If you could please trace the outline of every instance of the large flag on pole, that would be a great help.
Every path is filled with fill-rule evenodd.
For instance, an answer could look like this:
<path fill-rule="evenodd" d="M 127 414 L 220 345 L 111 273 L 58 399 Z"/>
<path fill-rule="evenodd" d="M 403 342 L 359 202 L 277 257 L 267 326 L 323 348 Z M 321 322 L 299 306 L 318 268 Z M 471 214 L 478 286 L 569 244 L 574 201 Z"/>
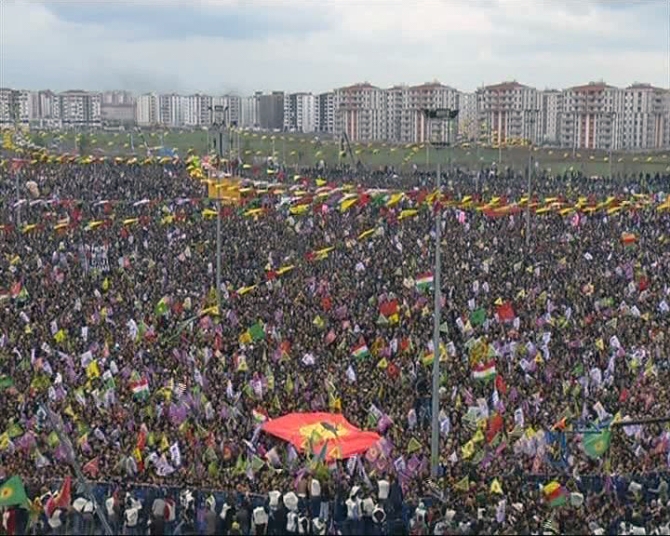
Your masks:
<path fill-rule="evenodd" d="M 320 455 L 327 462 L 337 459 L 345 459 L 365 452 L 381 438 L 376 432 L 363 431 L 350 424 L 341 414 L 317 413 L 292 413 L 276 419 L 271 419 L 262 425 L 263 431 L 289 442 L 299 451 L 315 455 Z"/>

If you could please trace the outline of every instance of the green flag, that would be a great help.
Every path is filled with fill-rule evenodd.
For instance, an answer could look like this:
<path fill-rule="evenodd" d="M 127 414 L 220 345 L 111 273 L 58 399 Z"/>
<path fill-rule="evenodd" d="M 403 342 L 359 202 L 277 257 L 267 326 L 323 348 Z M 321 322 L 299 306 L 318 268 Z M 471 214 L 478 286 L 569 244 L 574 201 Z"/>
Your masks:
<path fill-rule="evenodd" d="M 158 316 L 163 316 L 167 314 L 169 310 L 169 306 L 168 301 L 166 297 L 163 297 L 157 304 L 155 308 L 155 315 Z"/>
<path fill-rule="evenodd" d="M 0 375 L 0 391 L 10 388 L 14 386 L 14 382 L 12 378 L 10 376 L 4 375 Z"/>
<path fill-rule="evenodd" d="M 16 476 L 13 476 L 6 481 L 0 488 L 0 507 L 23 506 L 28 505 L 28 500 L 23 483 L 20 477 Z"/>
<path fill-rule="evenodd" d="M 248 329 L 248 334 L 254 342 L 265 338 L 265 332 L 263 324 L 261 322 L 257 322 Z"/>
<path fill-rule="evenodd" d="M 476 326 L 484 324 L 486 317 L 486 312 L 482 307 L 473 311 L 470 316 L 470 322 L 472 326 Z"/>
<path fill-rule="evenodd" d="M 584 434 L 583 441 L 583 447 L 586 454 L 592 458 L 598 458 L 602 457 L 609 447 L 611 438 L 611 432 L 609 428 L 607 428 L 598 433 L 590 433 Z"/>

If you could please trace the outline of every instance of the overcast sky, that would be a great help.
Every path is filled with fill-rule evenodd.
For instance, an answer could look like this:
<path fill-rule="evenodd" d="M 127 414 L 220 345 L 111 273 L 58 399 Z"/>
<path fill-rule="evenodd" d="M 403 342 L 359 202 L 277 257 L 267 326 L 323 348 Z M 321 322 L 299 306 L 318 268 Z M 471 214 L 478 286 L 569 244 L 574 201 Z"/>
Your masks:
<path fill-rule="evenodd" d="M 167 92 L 250 93 L 256 90 L 323 91 L 365 80 L 382 87 L 401 83 L 414 84 L 435 80 L 470 92 L 480 85 L 513 79 L 540 88 L 561 88 L 599 79 L 621 87 L 637 81 L 670 87 L 670 0 L 139 0 L 90 0 L 83 2 L 68 0 L 0 0 L 0 86 L 31 89 L 119 89 Z"/>

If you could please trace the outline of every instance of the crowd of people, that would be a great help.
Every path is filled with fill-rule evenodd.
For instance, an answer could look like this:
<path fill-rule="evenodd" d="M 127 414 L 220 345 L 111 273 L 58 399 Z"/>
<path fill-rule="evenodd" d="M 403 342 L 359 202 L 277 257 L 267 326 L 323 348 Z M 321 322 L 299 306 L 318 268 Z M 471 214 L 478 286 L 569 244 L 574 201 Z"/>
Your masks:
<path fill-rule="evenodd" d="M 630 176 L 614 181 L 538 172 L 529 201 L 524 174 L 514 170 L 447 171 L 439 195 L 433 191 L 434 174 L 313 170 L 273 173 L 277 186 L 247 185 L 240 204 L 218 207 L 184 160 L 150 164 L 35 162 L 0 168 L 0 479 L 20 476 L 32 501 L 27 508 L 5 508 L 3 530 L 61 534 L 102 530 L 82 489 L 78 505 L 37 511 L 73 472 L 71 446 L 87 480 L 104 484 L 97 503 L 117 531 L 127 533 L 288 534 L 410 534 L 670 534 L 669 470 L 670 434 L 667 421 L 649 419 L 669 416 L 670 224 L 665 195 L 670 176 Z M 378 431 L 380 443 L 355 458 L 328 461 L 261 431 L 263 422 L 294 412 L 342 413 L 356 428 Z M 432 358 L 440 355 L 440 465 L 437 479 L 430 476 Z M 441 214 L 441 344 L 432 348 L 435 212 Z M 217 223 L 221 223 L 221 303 L 217 306 Z M 525 203 L 533 204 L 527 227 Z"/>

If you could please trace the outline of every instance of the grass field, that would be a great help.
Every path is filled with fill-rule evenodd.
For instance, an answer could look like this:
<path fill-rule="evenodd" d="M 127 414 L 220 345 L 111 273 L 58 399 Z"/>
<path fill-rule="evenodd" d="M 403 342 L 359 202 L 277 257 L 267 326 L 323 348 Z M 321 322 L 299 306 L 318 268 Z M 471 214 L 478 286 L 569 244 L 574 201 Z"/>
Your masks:
<path fill-rule="evenodd" d="M 199 154 L 205 154 L 213 149 L 209 142 L 209 134 L 204 131 L 190 132 L 171 130 L 159 132 L 130 133 L 92 132 L 78 135 L 72 132 L 50 133 L 31 133 L 30 139 L 39 145 L 67 152 L 78 150 L 88 153 L 123 154 L 146 154 L 146 146 L 153 148 L 163 146 L 184 155 L 190 148 Z M 493 148 L 459 147 L 439 151 L 419 145 L 405 146 L 377 143 L 364 144 L 352 143 L 354 157 L 373 170 L 385 165 L 406 168 L 415 164 L 421 166 L 437 164 L 437 157 L 444 164 L 450 159 L 457 165 L 464 167 L 487 165 L 500 161 L 501 165 L 521 169 L 527 164 L 530 149 L 526 147 Z M 278 161 L 290 166 L 307 166 L 323 160 L 328 164 L 348 161 L 349 156 L 341 157 L 339 149 L 339 142 L 314 135 L 270 134 L 242 131 L 232 135 L 236 153 L 238 144 L 243 161 L 249 163 L 260 162 L 273 154 Z M 607 152 L 578 152 L 573 156 L 572 151 L 541 148 L 533 148 L 533 156 L 539 167 L 559 173 L 572 169 L 580 170 L 588 175 L 608 176 L 611 169 Z M 615 153 L 612 159 L 612 174 L 651 173 L 662 173 L 670 171 L 670 151 L 650 154 Z"/>

